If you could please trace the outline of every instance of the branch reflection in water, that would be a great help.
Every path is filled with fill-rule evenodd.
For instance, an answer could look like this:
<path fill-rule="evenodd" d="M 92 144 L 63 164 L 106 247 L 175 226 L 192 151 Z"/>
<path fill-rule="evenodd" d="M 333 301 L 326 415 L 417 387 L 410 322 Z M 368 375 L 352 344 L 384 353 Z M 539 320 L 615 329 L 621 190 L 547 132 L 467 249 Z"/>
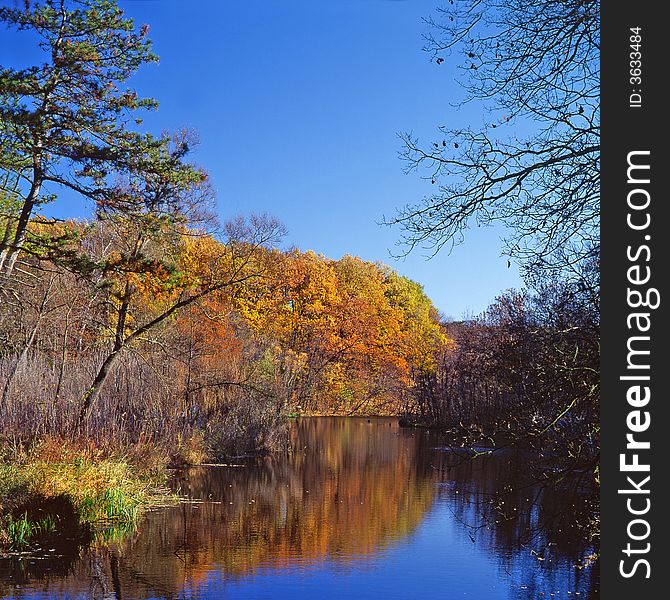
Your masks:
<path fill-rule="evenodd" d="M 590 598 L 598 597 L 597 564 L 580 568 L 591 549 L 580 533 L 580 524 L 589 517 L 589 494 L 575 485 L 549 490 L 527 480 L 527 457 L 506 450 L 473 459 L 468 453 L 450 448 L 443 433 L 399 428 L 395 419 L 314 417 L 299 419 L 292 428 L 291 453 L 235 461 L 236 466 L 198 467 L 176 472 L 173 484 L 190 501 L 148 513 L 134 534 L 99 536 L 70 545 L 71 552 L 59 558 L 14 558 L 0 560 L 0 593 L 5 597 L 27 597 L 34 591 L 51 598 L 285 598 L 340 597 L 357 591 L 365 598 L 439 598 L 451 596 L 479 598 L 537 598 L 541 593 Z"/>

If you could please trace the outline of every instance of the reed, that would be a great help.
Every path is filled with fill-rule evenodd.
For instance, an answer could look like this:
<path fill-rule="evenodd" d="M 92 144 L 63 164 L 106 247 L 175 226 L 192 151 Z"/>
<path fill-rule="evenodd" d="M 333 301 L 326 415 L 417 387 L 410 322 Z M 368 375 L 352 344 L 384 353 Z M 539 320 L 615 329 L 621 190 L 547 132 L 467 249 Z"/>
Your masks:
<path fill-rule="evenodd" d="M 35 525 L 29 520 L 26 513 L 17 518 L 15 518 L 11 515 L 7 515 L 4 528 L 10 549 L 16 549 L 23 548 L 29 541 L 35 529 Z"/>
<path fill-rule="evenodd" d="M 226 452 L 245 453 L 263 450 L 279 441 L 274 432 L 282 432 L 285 419 L 279 412 L 270 394 L 260 390 L 251 382 L 247 385 L 212 386 L 187 393 L 175 378 L 176 366 L 162 356 L 130 354 L 115 369 L 113 377 L 105 387 L 83 429 L 75 433 L 78 440 L 109 452 L 135 452 L 136 448 L 154 447 L 175 464 L 193 464 Z M 17 445 L 29 446 L 34 441 L 52 436 L 73 439 L 82 398 L 90 384 L 90 375 L 99 365 L 100 357 L 94 353 L 85 353 L 68 363 L 65 378 L 47 354 L 34 351 L 15 374 L 4 406 L 0 412 L 0 452 Z M 12 371 L 14 357 L 0 355 L 0 384 Z M 241 374 L 232 374 L 229 380 L 243 379 Z"/>
<path fill-rule="evenodd" d="M 157 468 L 157 459 L 141 464 L 138 457 L 129 455 L 105 456 L 103 452 L 91 446 L 76 445 L 62 439 L 48 438 L 16 456 L 13 463 L 0 465 L 0 509 L 5 516 L 0 521 L 0 545 L 12 550 L 22 549 L 30 544 L 33 539 L 56 534 L 63 528 L 74 526 L 89 530 L 96 528 L 109 529 L 119 528 L 126 532 L 134 530 L 137 519 L 144 508 L 160 500 L 163 504 L 175 499 L 164 488 L 165 470 Z M 68 521 L 63 513 L 71 514 L 74 523 Z"/>

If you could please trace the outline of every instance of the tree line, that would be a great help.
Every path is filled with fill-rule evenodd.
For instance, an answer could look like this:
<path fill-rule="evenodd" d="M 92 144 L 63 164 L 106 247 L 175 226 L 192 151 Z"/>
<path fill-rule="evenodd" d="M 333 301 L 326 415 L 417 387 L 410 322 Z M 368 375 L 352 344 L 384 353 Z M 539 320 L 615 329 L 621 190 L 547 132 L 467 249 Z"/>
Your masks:
<path fill-rule="evenodd" d="M 225 225 L 225 240 L 181 226 L 146 232 L 146 222 L 117 217 L 88 221 L 68 221 L 57 225 L 37 219 L 29 225 L 29 240 L 44 228 L 60 237 L 59 251 L 87 264 L 86 272 L 74 272 L 53 261 L 29 256 L 20 260 L 21 275 L 5 288 L 7 300 L 0 311 L 3 346 L 0 359 L 3 387 L 0 407 L 4 431 L 27 435 L 77 432 L 132 442 L 145 438 L 204 435 L 223 452 L 243 429 L 253 446 L 263 446 L 280 419 L 293 411 L 346 414 L 394 413 L 410 395 L 414 374 L 433 369 L 436 349 L 448 343 L 436 310 L 419 285 L 384 266 L 349 256 L 336 260 L 295 249 L 282 251 L 268 244 L 282 227 L 268 217 L 241 218 Z"/>

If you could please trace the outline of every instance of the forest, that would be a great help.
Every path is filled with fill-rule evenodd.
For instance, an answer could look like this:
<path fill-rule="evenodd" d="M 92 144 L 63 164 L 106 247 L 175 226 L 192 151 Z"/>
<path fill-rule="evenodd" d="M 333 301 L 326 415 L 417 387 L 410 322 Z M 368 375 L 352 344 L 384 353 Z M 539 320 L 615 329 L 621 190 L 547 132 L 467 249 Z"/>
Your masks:
<path fill-rule="evenodd" d="M 158 103 L 125 86 L 144 65 L 156 62 L 146 26 L 137 27 L 112 0 L 47 2 L 0 8 L 2 26 L 32 33 L 45 61 L 25 68 L 0 67 L 0 489 L 0 546 L 17 549 L 34 533 L 52 526 L 39 506 L 65 499 L 83 523 L 103 518 L 131 523 L 140 508 L 161 498 L 167 466 L 210 463 L 289 447 L 288 422 L 297 415 L 397 415 L 408 426 L 450 429 L 464 447 L 482 442 L 533 449 L 537 479 L 551 485 L 574 480 L 597 491 L 599 446 L 599 319 L 598 242 L 594 227 L 593 139 L 597 126 L 590 89 L 564 101 L 581 127 L 578 148 L 566 137 L 533 165 L 523 164 L 541 153 L 506 147 L 495 157 L 480 151 L 489 142 L 474 132 L 439 132 L 446 139 L 423 150 L 411 136 L 404 137 L 410 170 L 427 168 L 436 187 L 451 164 L 472 187 L 442 187 L 427 207 L 405 207 L 393 221 L 404 229 L 408 243 L 438 245 L 459 232 L 478 208 L 463 202 L 467 194 L 481 198 L 487 218 L 517 225 L 511 253 L 526 265 L 526 289 L 503 292 L 483 314 L 463 321 L 446 320 L 419 285 L 386 265 L 347 255 L 335 260 L 309 250 L 285 247 L 283 223 L 271 215 L 245 215 L 220 223 L 214 207 L 214 191 L 206 171 L 190 160 L 199 134 L 187 130 L 153 133 L 143 126 L 142 113 L 158 109 Z M 491 172 L 485 161 L 499 161 L 508 175 L 490 175 L 497 185 L 514 185 L 519 169 L 534 178 L 539 193 L 532 214 L 522 193 L 494 217 L 493 203 L 505 195 L 481 177 Z M 51 216 L 51 207 L 84 200 L 91 209 L 87 218 L 65 219 Z M 523 245 L 530 231 L 540 232 L 549 230 L 546 245 Z M 553 194 L 577 199 L 583 199 L 557 207 Z M 592 514 L 588 534 L 597 538 L 597 514 Z M 485 61 L 476 69 L 486 93 Z M 458 148 L 471 162 L 444 154 Z M 571 227 L 585 234 L 579 239 L 564 236 Z M 436 56 L 448 47 L 431 39 Z M 444 212 L 430 224 L 427 209 Z M 483 58 L 488 48 L 470 49 Z"/>

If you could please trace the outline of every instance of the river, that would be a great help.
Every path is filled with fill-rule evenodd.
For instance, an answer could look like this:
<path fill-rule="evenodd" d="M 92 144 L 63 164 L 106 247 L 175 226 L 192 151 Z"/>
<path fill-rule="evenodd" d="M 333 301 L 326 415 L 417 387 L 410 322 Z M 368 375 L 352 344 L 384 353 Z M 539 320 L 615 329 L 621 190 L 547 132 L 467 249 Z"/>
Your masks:
<path fill-rule="evenodd" d="M 16 557 L 0 560 L 0 595 L 5 598 L 196 599 L 472 599 L 477 600 L 558 598 L 598 599 L 598 566 L 583 564 L 591 549 L 576 524 L 589 507 L 583 494 L 573 487 L 543 489 L 529 480 L 527 458 L 511 451 L 498 451 L 474 458 L 449 446 L 443 433 L 400 428 L 394 418 L 301 418 L 291 426 L 291 452 L 231 462 L 226 466 L 203 466 L 175 472 L 173 485 L 186 500 L 177 506 L 152 510 L 142 517 L 136 532 L 100 531 L 86 546 L 58 548 L 52 555 Z"/>

